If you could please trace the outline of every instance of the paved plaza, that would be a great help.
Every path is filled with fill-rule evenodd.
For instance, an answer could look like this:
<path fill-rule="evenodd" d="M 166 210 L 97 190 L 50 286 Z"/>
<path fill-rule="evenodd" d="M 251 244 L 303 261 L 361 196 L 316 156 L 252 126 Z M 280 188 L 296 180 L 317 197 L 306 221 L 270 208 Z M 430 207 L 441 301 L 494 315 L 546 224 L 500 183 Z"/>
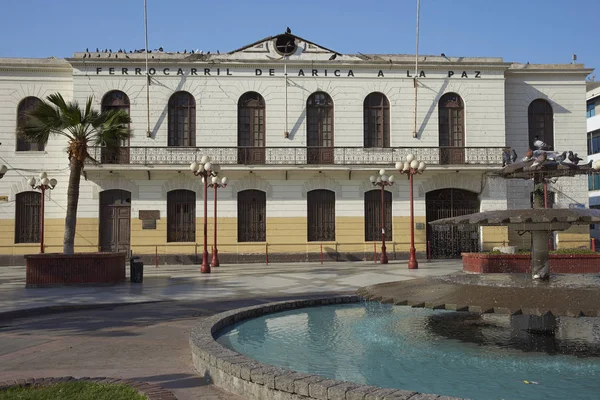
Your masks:
<path fill-rule="evenodd" d="M 212 274 L 200 274 L 198 266 L 169 265 L 156 267 L 146 266 L 143 284 L 126 283 L 101 287 L 70 287 L 25 289 L 25 267 L 0 267 L 0 380 L 58 376 L 105 376 L 131 379 L 159 384 L 170 390 L 180 399 L 236 399 L 240 398 L 211 385 L 208 379 L 198 376 L 192 365 L 188 341 L 190 328 L 202 318 L 229 309 L 279 300 L 352 293 L 361 287 L 385 282 L 448 274 L 461 270 L 461 261 L 421 262 L 419 270 L 407 270 L 406 261 L 383 265 L 361 262 L 316 264 L 312 263 L 227 265 L 214 269 Z"/>

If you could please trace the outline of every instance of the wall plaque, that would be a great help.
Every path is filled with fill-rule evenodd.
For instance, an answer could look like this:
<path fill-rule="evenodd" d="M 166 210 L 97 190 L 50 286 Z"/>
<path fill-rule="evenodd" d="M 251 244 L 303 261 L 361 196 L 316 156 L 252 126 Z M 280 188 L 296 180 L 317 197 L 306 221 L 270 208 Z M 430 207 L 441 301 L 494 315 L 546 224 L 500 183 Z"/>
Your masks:
<path fill-rule="evenodd" d="M 139 210 L 139 219 L 144 220 L 159 220 L 160 218 L 160 210 Z"/>
<path fill-rule="evenodd" d="M 154 219 L 143 219 L 142 222 L 142 229 L 156 229 L 156 220 Z"/>

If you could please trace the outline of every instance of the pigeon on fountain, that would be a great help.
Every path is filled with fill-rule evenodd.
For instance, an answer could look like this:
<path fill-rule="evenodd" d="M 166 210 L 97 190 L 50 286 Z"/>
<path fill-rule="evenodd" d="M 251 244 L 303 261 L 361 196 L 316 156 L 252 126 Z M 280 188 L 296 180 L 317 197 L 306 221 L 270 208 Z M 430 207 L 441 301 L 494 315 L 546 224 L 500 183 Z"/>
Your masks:
<path fill-rule="evenodd" d="M 541 140 L 539 140 L 536 136 L 536 139 L 533 144 L 535 148 L 542 150 L 542 149 L 546 149 L 549 147 L 546 143 Z"/>
<path fill-rule="evenodd" d="M 514 163 L 515 163 L 518 157 L 518 156 L 515 150 L 513 149 L 512 148 L 511 158 L 511 162 Z"/>
<path fill-rule="evenodd" d="M 542 164 L 547 161 L 547 153 L 543 152 L 545 153 L 543 153 L 535 159 L 534 163 L 531 166 L 531 168 L 535 167 Z"/>
<path fill-rule="evenodd" d="M 530 149 L 529 148 L 525 154 L 525 157 L 521 160 L 524 162 L 530 161 L 532 159 L 533 155 L 533 151 Z"/>
<path fill-rule="evenodd" d="M 562 164 L 565 160 L 567 157 L 567 151 L 563 151 L 563 153 L 559 155 L 554 158 L 554 161 L 560 164 Z"/>
<path fill-rule="evenodd" d="M 507 148 L 503 150 L 503 165 L 501 166 L 505 167 L 505 166 L 510 164 L 511 162 L 511 155 L 508 148 Z"/>
<path fill-rule="evenodd" d="M 569 152 L 568 158 L 570 162 L 576 165 L 578 165 L 579 161 L 581 161 L 584 159 L 579 158 L 577 153 L 572 153 L 574 152 L 570 151 Z"/>

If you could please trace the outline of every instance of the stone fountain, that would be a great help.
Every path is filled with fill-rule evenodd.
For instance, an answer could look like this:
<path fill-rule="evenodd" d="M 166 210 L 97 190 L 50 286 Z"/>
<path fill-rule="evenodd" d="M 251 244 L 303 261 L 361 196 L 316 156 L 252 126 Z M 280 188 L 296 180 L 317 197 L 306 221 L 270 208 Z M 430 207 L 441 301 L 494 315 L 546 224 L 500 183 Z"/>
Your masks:
<path fill-rule="evenodd" d="M 561 209 L 545 208 L 544 196 L 549 180 L 555 178 L 589 174 L 600 169 L 600 162 L 579 165 L 579 160 L 576 154 L 565 151 L 561 153 L 543 150 L 546 144 L 540 143 L 538 149 L 534 151 L 530 150 L 525 158 L 518 162 L 509 156 L 511 152 L 510 148 L 505 150 L 505 166 L 500 170 L 490 174 L 507 179 L 517 179 L 534 180 L 534 194 L 533 209 L 504 210 L 484 212 L 432 221 L 431 225 L 469 225 L 492 226 L 511 226 L 521 231 L 531 233 L 531 273 L 533 279 L 548 280 L 550 275 L 548 236 L 550 232 L 566 230 L 573 225 L 586 225 L 600 222 L 600 210 L 584 209 Z"/>

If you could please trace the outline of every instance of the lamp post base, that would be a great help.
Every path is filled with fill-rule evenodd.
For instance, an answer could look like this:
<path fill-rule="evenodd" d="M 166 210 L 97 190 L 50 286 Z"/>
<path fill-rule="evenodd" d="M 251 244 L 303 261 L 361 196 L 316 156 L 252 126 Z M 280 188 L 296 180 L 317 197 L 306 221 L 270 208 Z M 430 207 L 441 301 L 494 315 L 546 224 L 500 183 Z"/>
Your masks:
<path fill-rule="evenodd" d="M 418 262 L 416 259 L 416 252 L 415 248 L 411 248 L 410 250 L 410 254 L 408 264 L 408 269 L 418 269 Z"/>
<path fill-rule="evenodd" d="M 381 249 L 380 264 L 386 264 L 388 263 L 388 259 L 386 251 L 386 249 L 385 245 L 382 245 Z"/>
<path fill-rule="evenodd" d="M 213 267 L 219 267 L 220 265 L 218 257 L 218 251 L 216 247 L 214 248 L 213 249 L 211 265 Z"/>
<path fill-rule="evenodd" d="M 208 260 L 208 252 L 205 250 L 203 253 L 202 258 L 201 273 L 210 273 L 211 271 L 211 269 Z"/>

